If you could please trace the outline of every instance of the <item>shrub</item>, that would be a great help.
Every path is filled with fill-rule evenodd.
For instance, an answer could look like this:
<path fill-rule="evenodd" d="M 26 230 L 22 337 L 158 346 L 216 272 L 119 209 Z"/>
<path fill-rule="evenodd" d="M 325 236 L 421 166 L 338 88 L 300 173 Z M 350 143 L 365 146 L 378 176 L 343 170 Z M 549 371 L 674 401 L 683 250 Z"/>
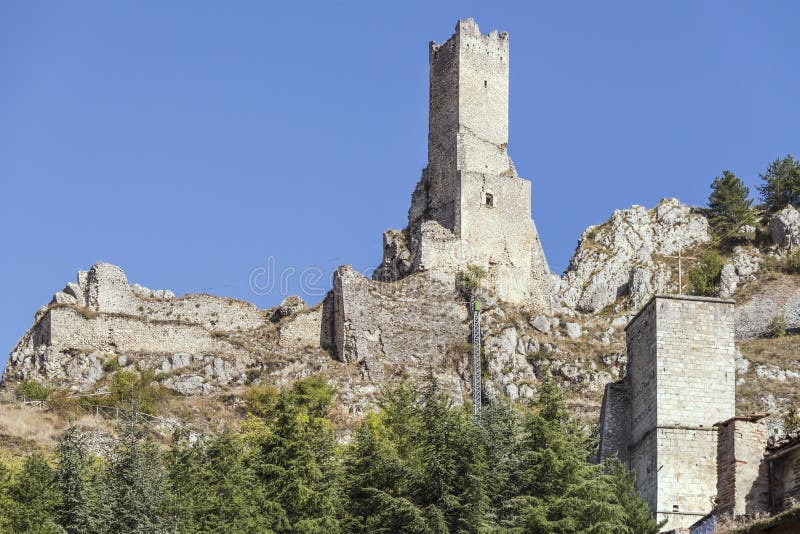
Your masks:
<path fill-rule="evenodd" d="M 767 333 L 768 337 L 776 338 L 785 336 L 787 332 L 788 325 L 786 319 L 781 315 L 775 315 L 772 319 L 769 325 Z"/>
<path fill-rule="evenodd" d="M 47 385 L 41 383 L 33 379 L 28 378 L 19 383 L 15 389 L 16 395 L 27 398 L 28 399 L 42 401 L 46 400 L 52 392 L 53 388 Z"/>
<path fill-rule="evenodd" d="M 139 411 L 156 415 L 158 411 L 158 406 L 164 401 L 168 394 L 168 390 L 160 385 L 156 380 L 156 376 L 154 370 L 145 370 L 139 377 L 134 371 L 124 370 L 115 373 L 111 379 L 109 400 L 112 405 L 125 408 L 135 405 Z"/>
<path fill-rule="evenodd" d="M 120 369 L 117 356 L 114 354 L 109 355 L 108 359 L 104 362 L 103 367 L 104 372 L 109 373 L 114 373 Z"/>
<path fill-rule="evenodd" d="M 252 386 L 247 388 L 244 393 L 243 397 L 247 407 L 248 412 L 261 417 L 269 415 L 274 409 L 278 399 L 279 393 L 275 387 L 267 385 L 265 386 Z"/>
<path fill-rule="evenodd" d="M 717 286 L 720 280 L 721 273 L 725 262 L 721 255 L 716 250 L 711 250 L 702 256 L 697 264 L 689 271 L 688 276 L 693 289 L 693 294 L 704 296 L 715 296 L 717 292 Z"/>
<path fill-rule="evenodd" d="M 467 299 L 471 299 L 474 295 L 475 291 L 479 288 L 482 281 L 488 274 L 485 268 L 476 264 L 469 264 L 464 271 L 460 271 L 457 275 L 456 281 L 457 287 L 462 295 Z"/>
<path fill-rule="evenodd" d="M 791 274 L 800 274 L 800 249 L 797 249 L 786 257 L 784 261 L 783 268 L 784 272 Z"/>

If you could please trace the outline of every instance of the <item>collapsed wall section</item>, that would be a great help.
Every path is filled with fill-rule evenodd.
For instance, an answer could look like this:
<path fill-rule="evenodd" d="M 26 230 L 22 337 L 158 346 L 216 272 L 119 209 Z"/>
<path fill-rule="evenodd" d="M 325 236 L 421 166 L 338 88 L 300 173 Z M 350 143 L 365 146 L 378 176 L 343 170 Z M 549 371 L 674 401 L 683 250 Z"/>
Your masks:
<path fill-rule="evenodd" d="M 333 295 L 334 336 L 337 358 L 349 362 L 358 362 L 373 381 L 391 383 L 401 378 L 416 374 L 418 379 L 424 380 L 426 373 L 447 368 L 447 355 L 455 341 L 467 342 L 469 332 L 467 306 L 459 300 L 453 290 L 421 273 L 391 283 L 377 282 L 366 278 L 349 266 L 342 266 L 334 274 Z M 451 393 L 459 392 L 463 386 L 449 373 L 445 389 L 452 388 Z"/>

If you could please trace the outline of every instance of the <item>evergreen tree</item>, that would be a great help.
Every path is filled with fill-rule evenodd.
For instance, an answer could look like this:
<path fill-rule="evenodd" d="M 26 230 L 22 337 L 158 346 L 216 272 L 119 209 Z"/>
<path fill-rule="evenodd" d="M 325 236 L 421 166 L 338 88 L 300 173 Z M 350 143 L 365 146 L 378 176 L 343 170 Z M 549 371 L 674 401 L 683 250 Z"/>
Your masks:
<path fill-rule="evenodd" d="M 11 475 L 8 469 L 0 458 L 0 532 L 8 532 L 11 528 L 9 512 L 13 504 L 8 494 L 8 488 L 10 484 Z"/>
<path fill-rule="evenodd" d="M 176 514 L 179 518 L 179 531 L 227 534 L 280 531 L 287 525 L 279 506 L 268 501 L 247 461 L 247 452 L 241 439 L 229 433 L 225 433 L 209 442 L 191 446 L 174 446 L 170 456 L 170 480 L 175 500 Z"/>
<path fill-rule="evenodd" d="M 131 410 L 123 424 L 112 458 L 109 473 L 110 491 L 113 513 L 111 524 L 111 531 L 121 534 L 155 534 L 170 531 L 170 523 L 166 508 L 168 498 L 164 467 L 160 453 L 151 435 L 147 432 L 135 410 Z"/>
<path fill-rule="evenodd" d="M 619 462 L 614 462 L 610 469 L 610 475 L 615 488 L 618 501 L 625 511 L 625 524 L 628 534 L 656 534 L 666 522 L 658 523 L 649 510 L 648 506 L 639 496 L 635 489 L 634 482 L 634 475 Z"/>
<path fill-rule="evenodd" d="M 567 410 L 560 392 L 552 382 L 544 382 L 540 387 L 533 411 L 524 418 L 523 427 L 524 431 L 520 446 L 521 465 L 516 475 L 521 495 L 515 499 L 519 506 L 520 520 L 517 530 L 530 533 L 565 534 L 578 532 L 627 533 L 625 511 L 616 499 L 616 490 L 610 478 L 604 474 L 602 466 L 589 464 L 588 459 L 594 449 L 594 442 L 589 434 Z"/>
<path fill-rule="evenodd" d="M 518 412 L 508 404 L 500 402 L 494 402 L 483 408 L 481 415 L 481 428 L 488 467 L 486 478 L 486 489 L 491 500 L 489 516 L 489 520 L 499 527 L 506 528 L 514 525 L 514 507 L 509 505 L 520 492 L 514 475 L 518 470 L 520 457 L 516 453 L 519 449 L 519 441 L 521 437 L 521 422 Z"/>
<path fill-rule="evenodd" d="M 357 532 L 406 532 L 425 533 L 482 531 L 487 525 L 489 500 L 486 490 L 487 467 L 482 436 L 464 407 L 455 408 L 432 379 L 422 394 L 406 386 L 387 391 L 383 397 L 381 414 L 366 420 L 357 431 L 347 464 L 351 513 Z"/>
<path fill-rule="evenodd" d="M 103 473 L 94 468 L 93 460 L 86 450 L 86 437 L 75 427 L 70 427 L 59 442 L 57 449 L 58 464 L 55 475 L 56 482 L 62 496 L 62 502 L 59 512 L 59 520 L 61 525 L 68 534 L 88 534 L 105 532 L 109 529 L 110 510 L 106 495 L 106 481 Z"/>
<path fill-rule="evenodd" d="M 372 415 L 368 417 L 356 430 L 355 438 L 347 457 L 347 480 L 349 512 L 349 522 L 347 531 L 359 533 L 389 533 L 400 532 L 420 534 L 430 533 L 427 517 L 421 508 L 409 498 L 410 488 L 413 484 L 413 474 L 398 455 L 396 443 L 387 437 L 388 432 L 380 417 Z"/>
<path fill-rule="evenodd" d="M 752 207 L 752 199 L 749 199 L 749 190 L 742 180 L 735 176 L 732 172 L 725 170 L 722 177 L 716 177 L 711 185 L 712 192 L 709 197 L 709 222 L 713 233 L 719 239 L 725 239 L 736 233 L 742 226 L 754 223 L 755 219 Z"/>
<path fill-rule="evenodd" d="M 249 425 L 248 441 L 254 449 L 253 462 L 256 475 L 270 499 L 279 505 L 273 512 L 285 514 L 287 525 L 282 531 L 296 533 L 328 532 L 332 533 L 341 532 L 343 501 L 342 474 L 335 435 L 329 421 L 324 417 L 333 399 L 334 391 L 322 377 L 297 380 L 291 390 L 281 393 L 270 415 Z"/>
<path fill-rule="evenodd" d="M 7 491 L 11 502 L 8 511 L 10 531 L 19 534 L 54 534 L 63 532 L 57 523 L 57 512 L 61 503 L 61 497 L 55 482 L 55 472 L 41 453 L 35 451 L 25 459 L 21 472 L 17 475 Z"/>
<path fill-rule="evenodd" d="M 800 205 L 800 161 L 795 160 L 790 154 L 784 158 L 774 160 L 768 167 L 765 173 L 760 175 L 764 183 L 758 187 L 763 202 L 770 213 L 778 211 L 790 204 L 796 206 Z"/>
<path fill-rule="evenodd" d="M 420 495 L 423 505 L 436 512 L 432 517 L 435 523 L 441 518 L 449 532 L 477 532 L 484 527 L 484 519 L 489 503 L 485 487 L 487 468 L 483 445 L 472 417 L 464 408 L 456 409 L 441 390 L 435 380 L 431 379 L 424 392 L 420 416 L 420 435 L 415 438 L 420 445 L 418 452 L 421 465 Z"/>

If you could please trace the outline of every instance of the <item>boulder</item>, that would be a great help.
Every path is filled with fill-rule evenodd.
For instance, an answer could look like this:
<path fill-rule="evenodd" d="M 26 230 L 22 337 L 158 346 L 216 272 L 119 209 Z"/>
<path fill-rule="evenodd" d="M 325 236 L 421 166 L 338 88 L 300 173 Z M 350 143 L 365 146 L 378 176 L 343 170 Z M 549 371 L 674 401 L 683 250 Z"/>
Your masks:
<path fill-rule="evenodd" d="M 772 240 L 774 244 L 781 248 L 788 248 L 800 245 L 800 212 L 794 207 L 790 205 L 771 216 L 768 224 Z"/>
<path fill-rule="evenodd" d="M 568 322 L 565 326 L 565 330 L 567 335 L 570 339 L 577 339 L 581 337 L 582 333 L 582 329 L 580 324 L 572 322 Z"/>
<path fill-rule="evenodd" d="M 551 331 L 551 326 L 550 322 L 546 316 L 542 315 L 538 315 L 528 322 L 534 328 L 540 332 L 544 334 L 549 334 Z"/>

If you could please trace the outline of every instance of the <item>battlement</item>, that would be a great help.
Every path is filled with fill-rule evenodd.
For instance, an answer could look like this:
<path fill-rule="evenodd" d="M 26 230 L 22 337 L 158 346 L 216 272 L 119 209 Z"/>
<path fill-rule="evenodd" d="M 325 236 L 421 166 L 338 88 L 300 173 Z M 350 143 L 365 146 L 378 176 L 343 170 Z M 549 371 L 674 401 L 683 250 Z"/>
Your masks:
<path fill-rule="evenodd" d="M 429 49 L 430 82 L 428 163 L 413 194 L 409 215 L 408 260 L 402 261 L 414 271 L 423 270 L 433 273 L 437 279 L 454 281 L 457 272 L 470 264 L 482 265 L 489 273 L 487 284 L 504 300 L 519 303 L 530 303 L 535 309 L 546 310 L 549 271 L 531 214 L 531 183 L 519 177 L 508 153 L 509 42 L 507 33 L 494 30 L 484 36 L 473 19 L 459 20 L 453 35 L 441 45 L 431 41 Z M 401 254 L 395 234 L 386 236 L 384 248 L 388 253 L 375 277 L 382 279 L 395 279 L 409 273 L 393 268 L 399 263 L 392 254 Z"/>

